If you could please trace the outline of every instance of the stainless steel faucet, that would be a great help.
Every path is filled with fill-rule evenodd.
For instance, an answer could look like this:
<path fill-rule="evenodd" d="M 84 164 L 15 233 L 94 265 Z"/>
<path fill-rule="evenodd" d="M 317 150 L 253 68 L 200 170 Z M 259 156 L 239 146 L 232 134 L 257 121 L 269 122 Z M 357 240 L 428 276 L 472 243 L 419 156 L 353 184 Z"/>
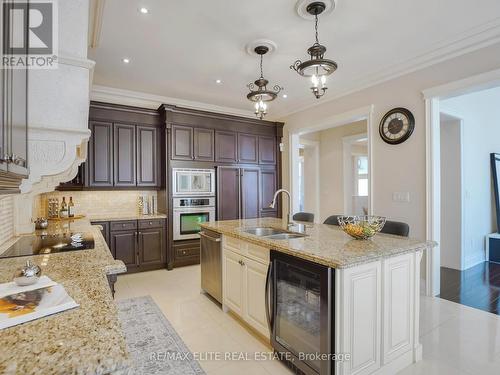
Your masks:
<path fill-rule="evenodd" d="M 271 208 L 275 208 L 278 195 L 281 193 L 286 193 L 288 196 L 288 206 L 287 223 L 287 227 L 289 228 L 295 225 L 292 222 L 292 200 L 290 192 L 284 189 L 280 189 L 275 192 L 275 193 L 272 201 L 269 206 Z"/>

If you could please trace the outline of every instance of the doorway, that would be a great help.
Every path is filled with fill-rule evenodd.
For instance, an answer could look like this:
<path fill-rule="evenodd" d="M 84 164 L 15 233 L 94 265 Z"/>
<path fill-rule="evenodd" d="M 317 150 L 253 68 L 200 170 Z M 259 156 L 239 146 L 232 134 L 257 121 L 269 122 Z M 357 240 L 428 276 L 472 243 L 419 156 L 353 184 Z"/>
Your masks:
<path fill-rule="evenodd" d="M 322 223 L 329 215 L 356 214 L 366 214 L 371 212 L 371 197 L 372 185 L 371 172 L 372 168 L 370 128 L 372 112 L 372 106 L 329 118 L 328 122 L 298 130 L 290 134 L 290 164 L 291 186 L 293 212 L 309 212 L 315 214 L 315 222 Z"/>
<path fill-rule="evenodd" d="M 427 159 L 427 239 L 439 243 L 426 259 L 426 293 L 498 314 L 500 310 L 500 266 L 488 262 L 486 248 L 488 236 L 497 230 L 494 206 L 490 165 L 490 152 L 500 152 L 500 130 L 498 126 L 500 93 L 500 69 L 491 72 L 424 91 L 426 107 Z"/>

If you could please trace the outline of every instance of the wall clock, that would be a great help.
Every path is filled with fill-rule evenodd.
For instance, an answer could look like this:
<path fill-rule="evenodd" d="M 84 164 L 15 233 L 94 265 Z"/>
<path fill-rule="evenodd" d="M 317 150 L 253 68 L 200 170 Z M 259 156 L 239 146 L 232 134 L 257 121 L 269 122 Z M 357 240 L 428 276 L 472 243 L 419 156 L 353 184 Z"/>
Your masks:
<path fill-rule="evenodd" d="M 413 132 L 415 125 L 415 120 L 413 114 L 408 110 L 404 108 L 394 108 L 385 114 L 380 123 L 379 128 L 379 133 L 381 137 L 386 143 L 395 145 L 402 143 L 408 139 Z"/>

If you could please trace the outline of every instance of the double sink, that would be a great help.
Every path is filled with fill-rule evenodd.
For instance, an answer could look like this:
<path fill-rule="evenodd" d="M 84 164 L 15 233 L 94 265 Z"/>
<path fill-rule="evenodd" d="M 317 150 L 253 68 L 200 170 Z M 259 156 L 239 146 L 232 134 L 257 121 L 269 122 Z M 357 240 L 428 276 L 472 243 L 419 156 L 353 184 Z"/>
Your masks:
<path fill-rule="evenodd" d="M 291 232 L 285 230 L 268 227 L 257 227 L 255 228 L 243 229 L 242 232 L 254 235 L 260 237 L 264 237 L 269 239 L 278 240 L 284 240 L 300 238 L 306 237 L 306 235 L 301 233 Z"/>

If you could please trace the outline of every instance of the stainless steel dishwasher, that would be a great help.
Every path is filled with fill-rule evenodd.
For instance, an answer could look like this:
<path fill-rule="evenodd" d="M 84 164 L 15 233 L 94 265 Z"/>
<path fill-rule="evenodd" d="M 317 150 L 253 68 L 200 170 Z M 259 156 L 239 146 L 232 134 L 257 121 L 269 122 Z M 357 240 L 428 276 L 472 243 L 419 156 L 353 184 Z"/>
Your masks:
<path fill-rule="evenodd" d="M 222 258 L 221 235 L 215 232 L 204 229 L 204 230 L 200 232 L 200 248 L 201 278 L 201 289 L 210 295 L 222 304 Z"/>

